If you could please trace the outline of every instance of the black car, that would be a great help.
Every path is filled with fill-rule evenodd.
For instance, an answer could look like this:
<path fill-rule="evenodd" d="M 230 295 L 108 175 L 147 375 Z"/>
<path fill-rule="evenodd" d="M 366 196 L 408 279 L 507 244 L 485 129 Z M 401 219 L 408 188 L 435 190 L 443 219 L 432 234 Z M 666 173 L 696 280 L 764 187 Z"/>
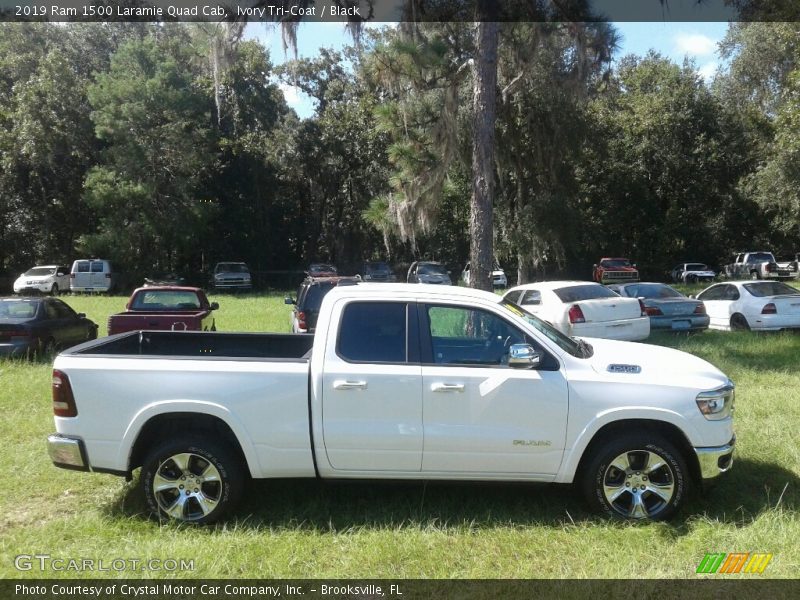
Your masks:
<path fill-rule="evenodd" d="M 324 296 L 334 287 L 340 284 L 351 284 L 358 283 L 359 279 L 355 277 L 308 277 L 301 284 L 297 292 L 297 298 L 285 297 L 285 304 L 294 306 L 291 318 L 292 333 L 311 333 L 315 331 L 319 310 Z"/>
<path fill-rule="evenodd" d="M 56 298 L 30 298 L 6 297 L 0 299 L 0 356 L 25 355 L 51 352 L 58 348 L 64 348 L 97 338 L 99 327 L 82 313 L 77 313 L 64 302 Z"/>
<path fill-rule="evenodd" d="M 363 281 L 378 282 L 395 282 L 397 279 L 392 270 L 386 262 L 368 262 L 363 263 L 359 273 Z"/>

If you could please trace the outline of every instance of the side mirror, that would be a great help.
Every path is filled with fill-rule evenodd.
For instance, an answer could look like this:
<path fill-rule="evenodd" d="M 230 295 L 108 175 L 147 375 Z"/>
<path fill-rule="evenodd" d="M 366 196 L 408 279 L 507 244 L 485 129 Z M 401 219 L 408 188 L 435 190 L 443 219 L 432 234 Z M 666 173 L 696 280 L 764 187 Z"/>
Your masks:
<path fill-rule="evenodd" d="M 216 302 L 212 302 L 210 305 L 210 310 L 214 311 L 219 309 L 219 304 Z"/>
<path fill-rule="evenodd" d="M 637 266 L 637 264 L 636 263 L 632 263 L 632 265 L 635 269 Z"/>
<path fill-rule="evenodd" d="M 77 313 L 77 317 L 80 318 L 86 318 L 86 314 L 84 313 Z"/>
<path fill-rule="evenodd" d="M 531 369 L 538 366 L 541 360 L 541 354 L 537 353 L 531 345 L 527 344 L 514 344 L 510 346 L 508 362 L 509 367 L 523 369 Z"/>
<path fill-rule="evenodd" d="M 695 295 L 694 294 L 690 294 L 688 297 L 688 298 L 693 299 L 695 299 Z"/>
<path fill-rule="evenodd" d="M 593 264 L 593 268 L 595 268 L 595 270 L 598 266 L 597 264 Z"/>
<path fill-rule="evenodd" d="M 288 296 L 284 298 L 284 304 L 289 305 L 295 305 L 296 303 L 296 301 L 291 297 Z"/>

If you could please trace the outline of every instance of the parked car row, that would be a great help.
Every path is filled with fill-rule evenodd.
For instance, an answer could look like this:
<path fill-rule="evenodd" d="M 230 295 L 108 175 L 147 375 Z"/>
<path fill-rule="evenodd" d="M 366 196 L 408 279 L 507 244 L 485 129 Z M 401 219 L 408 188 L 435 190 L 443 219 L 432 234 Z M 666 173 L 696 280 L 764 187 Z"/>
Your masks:
<path fill-rule="evenodd" d="M 688 297 L 664 283 L 636 282 L 604 286 L 596 282 L 574 281 L 550 281 L 521 285 L 507 291 L 503 297 L 523 308 L 569 336 L 606 338 L 633 341 L 646 339 L 652 330 L 682 331 L 700 331 L 709 328 L 725 330 L 775 330 L 800 328 L 800 290 L 778 281 L 735 281 L 715 284 L 699 293 L 696 298 Z"/>
<path fill-rule="evenodd" d="M 36 266 L 21 274 L 13 284 L 13 290 L 15 294 L 34 293 L 45 293 L 56 295 L 63 291 L 82 292 L 107 292 L 115 286 L 116 278 L 110 262 L 102 259 L 80 259 L 74 261 L 71 267 L 56 265 L 46 265 Z"/>

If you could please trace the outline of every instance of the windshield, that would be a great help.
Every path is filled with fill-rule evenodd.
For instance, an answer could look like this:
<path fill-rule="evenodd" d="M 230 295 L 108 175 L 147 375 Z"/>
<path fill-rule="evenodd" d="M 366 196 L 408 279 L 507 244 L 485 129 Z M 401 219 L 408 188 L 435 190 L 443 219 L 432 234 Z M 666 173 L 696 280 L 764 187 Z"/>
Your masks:
<path fill-rule="evenodd" d="M 43 276 L 54 275 L 56 272 L 56 268 L 52 267 L 35 267 L 30 269 L 24 273 L 24 276 L 30 276 L 28 277 L 37 276 Z"/>
<path fill-rule="evenodd" d="M 312 264 L 309 268 L 309 273 L 337 273 L 336 267 L 328 264 Z"/>
<path fill-rule="evenodd" d="M 220 273 L 224 272 L 229 273 L 248 273 L 249 271 L 248 267 L 243 263 L 221 263 L 216 266 L 215 271 L 216 273 Z"/>
<path fill-rule="evenodd" d="M 568 303 L 594 299 L 619 297 L 616 293 L 609 289 L 599 284 L 587 284 L 585 285 L 579 285 L 555 289 L 553 291 L 563 303 Z"/>
<path fill-rule="evenodd" d="M 800 295 L 800 290 L 781 282 L 764 282 L 744 283 L 744 288 L 752 295 L 756 297 L 764 297 L 784 295 Z"/>
<path fill-rule="evenodd" d="M 502 299 L 499 304 L 517 316 L 523 318 L 538 331 L 571 355 L 580 358 L 585 358 L 591 355 L 591 347 L 586 344 L 564 334 L 549 324 L 545 322 L 516 304 L 506 299 Z"/>
<path fill-rule="evenodd" d="M 370 274 L 387 274 L 391 271 L 386 263 L 366 263 L 365 269 L 365 273 Z"/>
<path fill-rule="evenodd" d="M 632 265 L 628 259 L 624 259 L 620 258 L 621 259 L 610 259 L 602 260 L 600 264 L 604 267 L 629 267 Z"/>
<path fill-rule="evenodd" d="M 698 263 L 694 263 L 690 264 L 686 264 L 686 270 L 689 271 L 706 271 L 710 270 L 708 266 L 704 264 Z"/>
<path fill-rule="evenodd" d="M 196 293 L 187 291 L 172 291 L 165 290 L 161 291 L 155 291 L 141 292 L 137 294 L 131 306 L 132 309 L 157 311 L 162 310 L 187 310 L 200 308 L 200 302 Z"/>
<path fill-rule="evenodd" d="M 447 271 L 443 265 L 433 264 L 421 264 L 418 268 L 418 275 L 448 275 Z"/>
<path fill-rule="evenodd" d="M 662 284 L 634 284 L 623 286 L 622 288 L 624 295 L 629 297 L 636 298 L 642 297 L 648 299 L 671 298 L 679 298 L 684 296 L 669 286 Z"/>

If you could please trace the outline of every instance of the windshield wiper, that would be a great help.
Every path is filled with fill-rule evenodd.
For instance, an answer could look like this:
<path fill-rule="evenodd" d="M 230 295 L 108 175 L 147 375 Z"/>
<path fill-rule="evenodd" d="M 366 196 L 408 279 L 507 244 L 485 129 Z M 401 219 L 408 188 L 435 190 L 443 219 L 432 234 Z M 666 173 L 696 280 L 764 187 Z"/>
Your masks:
<path fill-rule="evenodd" d="M 590 358 L 593 354 L 593 347 L 588 343 L 584 340 L 579 338 L 571 338 L 578 344 L 578 349 L 581 353 L 583 358 Z"/>

